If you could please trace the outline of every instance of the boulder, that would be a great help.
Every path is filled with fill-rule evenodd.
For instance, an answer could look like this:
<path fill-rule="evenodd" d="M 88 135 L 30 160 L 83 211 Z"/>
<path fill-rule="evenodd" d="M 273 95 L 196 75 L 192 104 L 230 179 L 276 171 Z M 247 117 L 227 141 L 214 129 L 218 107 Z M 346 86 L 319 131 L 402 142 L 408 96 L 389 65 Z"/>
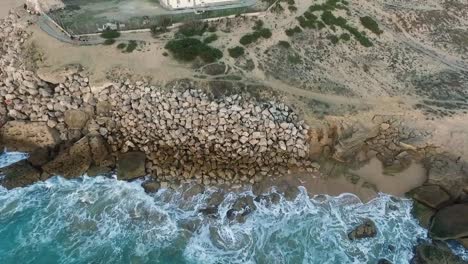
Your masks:
<path fill-rule="evenodd" d="M 435 244 L 426 243 L 417 245 L 415 248 L 414 253 L 415 253 L 413 258 L 411 261 L 412 264 L 467 264 L 461 258 L 453 254 L 453 253 L 445 244 L 439 243 Z"/>
<path fill-rule="evenodd" d="M 1 127 L 7 122 L 8 118 L 7 111 L 6 107 L 2 104 L 0 104 L 0 127 Z"/>
<path fill-rule="evenodd" d="M 61 142 L 60 135 L 57 130 L 49 127 L 46 122 L 37 122 L 15 121 L 8 121 L 0 130 L 0 145 L 11 151 L 31 152 L 39 148 L 51 148 L 57 146 Z"/>
<path fill-rule="evenodd" d="M 150 180 L 142 183 L 142 186 L 145 192 L 148 193 L 156 193 L 159 189 L 160 188 L 160 184 L 158 182 L 151 180 Z"/>
<path fill-rule="evenodd" d="M 195 196 L 204 192 L 204 186 L 200 184 L 195 184 L 190 186 L 184 191 L 183 196 L 183 198 L 186 200 L 191 198 Z"/>
<path fill-rule="evenodd" d="M 462 161 L 458 161 L 457 158 L 451 157 L 447 155 L 442 154 L 438 154 L 431 157 L 425 160 L 424 163 L 428 171 L 428 184 L 437 185 L 441 186 L 444 190 L 448 192 L 451 197 L 455 199 L 459 197 L 463 193 L 463 189 L 468 185 L 468 164 Z"/>
<path fill-rule="evenodd" d="M 19 187 L 23 187 L 34 183 L 40 180 L 40 171 L 35 168 L 25 160 L 23 160 L 3 168 L 0 168 L 0 175 L 4 176 L 0 178 L 0 184 L 6 188 L 11 189 Z"/>
<path fill-rule="evenodd" d="M 98 135 L 93 135 L 88 137 L 89 139 L 89 144 L 92 158 L 93 164 L 99 166 L 103 165 L 106 166 L 110 166 L 113 161 L 111 156 L 106 142 L 102 136 Z"/>
<path fill-rule="evenodd" d="M 118 179 L 123 180 L 131 180 L 145 175 L 145 163 L 146 157 L 144 153 L 140 152 L 130 152 L 124 153 L 119 155 L 117 163 L 117 175 Z"/>
<path fill-rule="evenodd" d="M 58 69 L 53 69 L 45 67 L 42 67 L 38 69 L 36 73 L 41 80 L 54 84 L 56 84 L 65 83 L 66 81 L 67 76 L 70 76 L 77 73 L 82 70 L 82 66 L 80 65 L 77 64 L 73 65 L 67 65 L 66 67 Z"/>
<path fill-rule="evenodd" d="M 430 227 L 430 233 L 433 238 L 441 240 L 454 239 L 465 237 L 468 237 L 468 204 L 456 204 L 444 208 L 439 211 L 434 215 L 432 223 Z"/>
<path fill-rule="evenodd" d="M 359 239 L 375 237 L 377 233 L 377 228 L 375 224 L 372 220 L 368 219 L 366 219 L 362 224 L 358 226 L 352 231 L 348 234 L 348 238 L 351 240 L 355 240 Z"/>
<path fill-rule="evenodd" d="M 88 115 L 85 111 L 77 110 L 68 110 L 64 112 L 64 120 L 67 125 L 70 129 L 80 129 L 84 128 L 88 120 Z"/>
<path fill-rule="evenodd" d="M 417 219 L 418 219 L 420 225 L 425 228 L 429 228 L 431 221 L 432 218 L 436 212 L 436 210 L 421 203 L 417 201 L 414 201 L 412 209 L 412 215 Z"/>
<path fill-rule="evenodd" d="M 230 220 L 234 220 L 234 219 L 241 223 L 245 221 L 245 217 L 257 209 L 255 203 L 254 205 L 254 201 L 253 197 L 249 196 L 244 196 L 239 198 L 238 198 L 231 208 L 226 213 L 226 217 Z"/>
<path fill-rule="evenodd" d="M 67 178 L 79 177 L 87 172 L 92 162 L 91 150 L 88 141 L 88 137 L 84 137 L 68 148 L 63 151 L 53 160 L 47 163 L 42 167 L 43 171 L 53 175 L 58 175 Z"/>
<path fill-rule="evenodd" d="M 423 185 L 411 191 L 410 194 L 412 198 L 430 207 L 435 209 L 439 209 L 449 203 L 451 199 L 448 193 L 439 186 L 437 185 Z"/>

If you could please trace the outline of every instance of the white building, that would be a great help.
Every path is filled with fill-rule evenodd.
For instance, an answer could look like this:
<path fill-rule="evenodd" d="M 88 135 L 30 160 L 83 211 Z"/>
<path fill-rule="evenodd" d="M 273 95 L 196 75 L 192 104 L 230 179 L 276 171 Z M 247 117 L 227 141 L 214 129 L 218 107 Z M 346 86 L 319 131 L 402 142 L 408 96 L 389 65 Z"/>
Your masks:
<path fill-rule="evenodd" d="M 185 9 L 196 8 L 200 8 L 218 5 L 224 5 L 239 2 L 239 0 L 160 0 L 160 4 L 164 7 L 168 9 Z"/>

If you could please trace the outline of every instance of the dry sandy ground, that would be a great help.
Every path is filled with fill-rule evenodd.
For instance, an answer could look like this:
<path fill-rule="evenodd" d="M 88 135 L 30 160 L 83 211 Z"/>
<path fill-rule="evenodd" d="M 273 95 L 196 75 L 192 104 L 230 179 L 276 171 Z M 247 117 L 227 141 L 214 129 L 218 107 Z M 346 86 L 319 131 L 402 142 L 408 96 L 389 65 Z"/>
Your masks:
<path fill-rule="evenodd" d="M 103 45 L 91 46 L 77 46 L 61 42 L 51 37 L 41 30 L 38 26 L 35 25 L 30 28 L 34 35 L 31 39 L 42 55 L 44 61 L 38 66 L 44 68 L 48 68 L 53 71 L 70 64 L 81 64 L 90 74 L 90 79 L 91 83 L 100 83 L 105 80 L 106 73 L 116 68 L 125 68 L 141 76 L 147 76 L 159 81 L 165 81 L 192 76 L 193 73 L 188 65 L 180 64 L 168 57 L 163 56 L 164 51 L 161 44 L 145 45 L 142 51 L 135 50 L 133 53 L 124 53 L 115 47 L 117 45 L 107 46 Z"/>
<path fill-rule="evenodd" d="M 0 18 L 1 18 L 5 17 L 8 13 L 10 9 L 17 7 L 23 4 L 24 2 L 24 0 L 1 0 L 0 3 Z"/>

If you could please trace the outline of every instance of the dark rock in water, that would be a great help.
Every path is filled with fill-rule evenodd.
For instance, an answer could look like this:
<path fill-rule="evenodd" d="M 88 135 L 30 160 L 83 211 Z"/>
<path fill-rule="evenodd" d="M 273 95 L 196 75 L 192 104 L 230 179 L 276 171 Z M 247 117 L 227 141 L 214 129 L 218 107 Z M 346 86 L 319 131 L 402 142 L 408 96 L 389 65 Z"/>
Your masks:
<path fill-rule="evenodd" d="M 117 163 L 117 175 L 118 179 L 123 180 L 130 180 L 135 179 L 141 177 L 145 175 L 145 165 L 146 157 L 144 153 L 140 152 L 130 152 L 124 153 L 119 155 Z"/>
<path fill-rule="evenodd" d="M 239 198 L 238 198 L 230 210 L 227 211 L 226 215 L 229 220 L 233 220 L 235 219 L 239 222 L 245 222 L 245 217 L 249 215 L 252 212 L 257 209 L 254 203 L 253 197 L 249 196 L 244 196 Z"/>
<path fill-rule="evenodd" d="M 378 264 L 392 264 L 392 262 L 386 259 L 379 259 L 377 263 Z"/>
<path fill-rule="evenodd" d="M 461 238 L 464 237 L 468 237 L 468 204 L 456 204 L 444 208 L 437 212 L 433 218 L 432 223 L 430 227 L 430 233 L 433 238 L 441 240 Z"/>
<path fill-rule="evenodd" d="M 52 175 L 59 175 L 68 178 L 79 177 L 87 172 L 91 164 L 92 160 L 91 153 L 87 137 L 84 137 L 69 148 L 63 151 L 53 160 L 45 164 L 42 168 L 44 171 Z"/>
<path fill-rule="evenodd" d="M 31 152 L 39 148 L 45 148 L 54 147 L 61 143 L 60 135 L 56 129 L 48 127 L 46 122 L 36 122 L 14 121 L 8 121 L 0 130 L 0 145 L 2 148 L 6 148 L 11 151 Z"/>
<path fill-rule="evenodd" d="M 411 259 L 411 264 L 468 264 L 464 261 L 459 257 L 453 254 L 453 253 L 446 245 L 442 243 L 432 244 L 428 243 L 424 243 L 419 245 L 415 247 L 415 254 L 412 260 Z"/>
<path fill-rule="evenodd" d="M 190 186 L 189 186 L 187 190 L 184 191 L 183 198 L 186 200 L 191 198 L 195 196 L 204 192 L 204 186 L 200 184 L 195 184 Z"/>
<path fill-rule="evenodd" d="M 29 164 L 26 160 L 23 160 L 8 166 L 0 169 L 0 184 L 6 188 L 11 189 L 19 187 L 23 187 L 34 183 L 40 180 L 40 172 L 35 168 Z"/>
<path fill-rule="evenodd" d="M 281 199 L 279 194 L 277 193 L 271 193 L 267 195 L 260 195 L 255 198 L 255 201 L 258 202 L 265 201 L 267 205 L 276 204 L 278 204 L 280 200 Z"/>
<path fill-rule="evenodd" d="M 150 180 L 151 181 L 146 181 L 142 183 L 142 186 L 143 188 L 146 193 L 155 193 L 159 190 L 160 186 L 160 184 L 158 182 Z"/>
<path fill-rule="evenodd" d="M 439 209 L 448 204 L 451 199 L 448 193 L 441 188 L 440 186 L 436 185 L 423 185 L 413 190 L 409 193 L 412 198 L 430 207 L 435 209 Z"/>
<path fill-rule="evenodd" d="M 377 229 L 375 224 L 372 220 L 368 219 L 366 219 L 363 224 L 362 224 L 357 227 L 351 232 L 348 235 L 349 239 L 352 240 L 375 237 L 377 233 Z"/>
<path fill-rule="evenodd" d="M 297 196 L 298 196 L 300 192 L 298 188 L 294 186 L 288 186 L 284 193 L 284 196 L 286 200 L 291 201 L 295 200 Z"/>
<path fill-rule="evenodd" d="M 436 214 L 436 210 L 429 207 L 417 201 L 414 201 L 412 209 L 412 214 L 415 218 L 419 220 L 419 224 L 423 227 L 427 229 L 430 225 L 432 217 Z"/>
<path fill-rule="evenodd" d="M 224 195 L 222 191 L 217 191 L 212 194 L 211 195 L 207 202 L 207 206 L 210 207 L 216 207 L 220 205 L 223 201 L 224 199 Z"/>
<path fill-rule="evenodd" d="M 28 161 L 34 166 L 39 167 L 45 164 L 49 161 L 51 160 L 51 151 L 47 148 L 38 148 L 30 153 L 29 154 Z"/>
<path fill-rule="evenodd" d="M 200 209 L 199 212 L 206 216 L 213 217 L 213 218 L 217 218 L 218 216 L 218 207 L 208 207 L 206 208 Z"/>

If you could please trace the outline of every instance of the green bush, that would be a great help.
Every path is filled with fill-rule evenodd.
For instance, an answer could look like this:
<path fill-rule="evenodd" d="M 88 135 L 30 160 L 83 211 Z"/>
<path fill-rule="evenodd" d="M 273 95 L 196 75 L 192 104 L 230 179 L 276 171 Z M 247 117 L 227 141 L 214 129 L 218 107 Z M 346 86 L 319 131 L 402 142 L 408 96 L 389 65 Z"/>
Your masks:
<path fill-rule="evenodd" d="M 288 5 L 295 5 L 295 0 L 287 0 Z"/>
<path fill-rule="evenodd" d="M 252 29 L 255 30 L 259 30 L 263 28 L 264 24 L 263 20 L 257 20 L 256 19 L 255 24 Z"/>
<path fill-rule="evenodd" d="M 119 43 L 117 46 L 117 48 L 123 50 L 121 49 L 125 49 L 127 45 L 124 43 Z"/>
<path fill-rule="evenodd" d="M 384 31 L 380 30 L 378 23 L 370 17 L 369 16 L 365 16 L 360 18 L 361 23 L 364 27 L 368 29 L 375 34 L 378 35 L 382 34 L 383 32 Z"/>
<path fill-rule="evenodd" d="M 345 41 L 349 41 L 350 39 L 350 35 L 347 33 L 343 33 L 340 35 L 340 39 Z"/>
<path fill-rule="evenodd" d="M 160 34 L 161 34 L 165 33 L 169 31 L 167 28 L 168 27 L 153 25 L 150 29 L 152 36 L 155 37 L 159 35 Z"/>
<path fill-rule="evenodd" d="M 290 12 L 296 12 L 298 10 L 296 6 L 290 5 L 289 4 L 288 8 Z"/>
<path fill-rule="evenodd" d="M 202 41 L 206 44 L 212 43 L 213 42 L 217 40 L 218 38 L 219 37 L 215 34 L 211 34 L 211 35 L 207 37 Z"/>
<path fill-rule="evenodd" d="M 114 39 L 120 37 L 121 33 L 115 30 L 111 30 L 107 29 L 103 31 L 100 35 L 102 38 L 109 39 Z"/>
<path fill-rule="evenodd" d="M 339 42 L 339 38 L 337 36 L 333 35 L 329 35 L 328 38 L 333 44 L 337 44 Z"/>
<path fill-rule="evenodd" d="M 105 45 L 112 45 L 116 42 L 115 39 L 104 39 L 106 40 L 102 43 Z"/>
<path fill-rule="evenodd" d="M 236 58 L 240 57 L 240 56 L 244 55 L 245 51 L 243 47 L 239 46 L 236 46 L 236 47 L 228 49 L 228 52 L 231 57 Z"/>
<path fill-rule="evenodd" d="M 272 33 L 270 29 L 266 28 L 261 28 L 263 29 L 258 30 L 259 35 L 264 38 L 267 39 L 271 37 L 272 35 Z"/>
<path fill-rule="evenodd" d="M 295 33 L 299 33 L 303 31 L 302 30 L 299 26 L 297 26 L 294 28 L 286 29 L 285 31 L 286 35 L 290 37 L 294 35 Z"/>
<path fill-rule="evenodd" d="M 134 51 L 137 47 L 138 45 L 136 41 L 134 40 L 130 40 L 127 45 L 125 51 L 125 52 L 130 53 Z"/>
<path fill-rule="evenodd" d="M 217 31 L 217 29 L 216 25 L 212 25 L 208 27 L 207 31 L 213 33 Z"/>
<path fill-rule="evenodd" d="M 169 50 L 173 55 L 176 59 L 184 61 L 191 61 L 198 57 L 199 57 L 206 62 L 213 62 L 223 57 L 222 51 L 216 49 L 209 46 L 197 39 L 191 38 L 184 38 L 182 39 L 177 39 L 169 41 L 166 45 L 165 48 Z"/>
<path fill-rule="evenodd" d="M 208 28 L 208 24 L 202 21 L 189 21 L 179 27 L 179 29 L 178 33 L 179 33 L 187 37 L 197 36 L 197 35 L 201 36 Z"/>
<path fill-rule="evenodd" d="M 257 39 L 254 35 L 249 33 L 250 34 L 247 34 L 241 37 L 240 41 L 239 39 L 240 44 L 245 45 L 243 46 L 248 45 L 256 41 Z"/>
<path fill-rule="evenodd" d="M 280 41 L 279 40 L 278 45 L 284 48 L 290 48 L 291 46 L 289 42 L 285 41 Z"/>

